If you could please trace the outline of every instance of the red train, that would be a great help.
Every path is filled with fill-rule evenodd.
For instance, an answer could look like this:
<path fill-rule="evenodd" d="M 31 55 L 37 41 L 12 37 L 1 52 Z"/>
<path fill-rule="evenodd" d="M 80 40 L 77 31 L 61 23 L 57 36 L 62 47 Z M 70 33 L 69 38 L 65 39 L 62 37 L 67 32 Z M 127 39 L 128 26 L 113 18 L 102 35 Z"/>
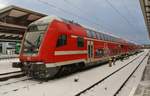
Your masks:
<path fill-rule="evenodd" d="M 63 70 L 67 71 L 79 69 L 88 66 L 92 65 L 97 64 L 100 62 L 107 61 L 109 57 L 117 57 L 123 54 L 127 54 L 139 51 L 140 47 L 140 46 L 126 41 L 120 38 L 115 37 L 101 32 L 96 32 L 98 31 L 83 26 L 81 25 L 65 19 L 56 17 L 54 16 L 49 16 L 38 20 L 29 25 L 24 37 L 19 58 L 20 58 L 20 63 L 18 64 L 24 72 L 30 74 L 30 76 L 41 78 L 53 77 L 54 76 L 59 72 Z M 17 65 L 12 65 L 15 66 Z"/>

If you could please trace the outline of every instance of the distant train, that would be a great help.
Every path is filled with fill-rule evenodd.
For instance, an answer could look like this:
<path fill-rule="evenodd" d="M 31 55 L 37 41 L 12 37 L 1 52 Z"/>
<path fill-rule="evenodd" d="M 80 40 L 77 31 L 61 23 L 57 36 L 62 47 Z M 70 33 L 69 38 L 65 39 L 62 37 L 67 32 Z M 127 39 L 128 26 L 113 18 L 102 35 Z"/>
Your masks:
<path fill-rule="evenodd" d="M 55 16 L 47 16 L 36 21 L 29 25 L 22 42 L 21 50 L 19 58 L 20 58 L 20 63 L 14 63 L 13 66 L 16 67 L 20 67 L 25 73 L 30 75 L 31 77 L 46 78 L 52 77 L 61 72 L 62 71 L 67 71 L 67 72 L 78 69 L 81 69 L 87 66 L 91 66 L 108 60 L 108 58 L 112 58 L 115 56 L 116 58 L 121 55 L 126 54 L 134 53 L 139 51 L 141 47 L 140 46 L 127 41 L 117 37 L 94 30 L 84 26 L 62 18 L 59 18 Z"/>

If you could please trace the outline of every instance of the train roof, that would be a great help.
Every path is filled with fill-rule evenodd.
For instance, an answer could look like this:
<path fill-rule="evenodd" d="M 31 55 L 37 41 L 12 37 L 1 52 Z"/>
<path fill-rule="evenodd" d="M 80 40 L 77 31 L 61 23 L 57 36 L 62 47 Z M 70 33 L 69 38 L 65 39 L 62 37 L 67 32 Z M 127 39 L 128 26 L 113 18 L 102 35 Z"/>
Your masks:
<path fill-rule="evenodd" d="M 129 43 L 127 42 L 130 42 L 126 40 L 121 38 L 120 37 L 106 32 L 98 31 L 97 29 L 93 28 L 90 27 L 82 24 L 77 23 L 73 21 L 62 18 L 61 18 L 64 22 L 71 23 L 76 25 L 81 26 L 85 29 L 87 30 L 91 30 L 99 33 L 111 36 L 123 42 Z"/>
<path fill-rule="evenodd" d="M 52 15 L 51 16 L 47 16 L 40 19 L 31 23 L 30 25 L 35 24 L 40 24 L 43 23 L 41 24 L 45 23 L 43 24 L 50 23 L 54 20 L 64 21 L 62 19 L 56 16 Z"/>
<path fill-rule="evenodd" d="M 134 43 L 127 40 L 121 38 L 115 35 L 108 33 L 100 31 L 98 31 L 94 28 L 89 27 L 82 24 L 77 23 L 73 21 L 63 18 L 53 15 L 50 16 L 47 16 L 40 19 L 31 23 L 31 25 L 34 24 L 39 24 L 43 23 L 41 24 L 45 23 L 49 23 L 53 21 L 54 20 L 62 21 L 68 23 L 69 23 L 82 27 L 87 30 L 91 30 L 99 33 L 111 36 L 117 39 L 122 42 L 131 44 Z"/>

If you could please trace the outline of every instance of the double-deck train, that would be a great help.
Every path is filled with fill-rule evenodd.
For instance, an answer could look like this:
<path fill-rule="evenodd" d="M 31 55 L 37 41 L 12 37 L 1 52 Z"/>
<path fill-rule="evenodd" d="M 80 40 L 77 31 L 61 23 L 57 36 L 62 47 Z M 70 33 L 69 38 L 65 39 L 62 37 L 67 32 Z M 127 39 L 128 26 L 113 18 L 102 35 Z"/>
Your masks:
<path fill-rule="evenodd" d="M 19 59 L 20 57 L 20 63 L 14 63 L 13 66 L 15 67 L 19 67 L 23 70 L 22 71 L 31 76 L 41 78 L 47 78 L 52 77 L 61 72 L 62 71 L 68 71 L 68 72 L 72 70 L 81 69 L 87 66 L 91 66 L 108 60 L 108 58 L 117 57 L 124 54 L 128 54 L 139 51 L 140 50 L 140 46 L 127 41 L 120 38 L 103 32 L 99 32 L 95 30 L 73 22 L 65 19 L 54 16 L 48 16 L 43 18 L 42 18 L 34 22 L 29 25 L 24 37 L 22 44 Z"/>

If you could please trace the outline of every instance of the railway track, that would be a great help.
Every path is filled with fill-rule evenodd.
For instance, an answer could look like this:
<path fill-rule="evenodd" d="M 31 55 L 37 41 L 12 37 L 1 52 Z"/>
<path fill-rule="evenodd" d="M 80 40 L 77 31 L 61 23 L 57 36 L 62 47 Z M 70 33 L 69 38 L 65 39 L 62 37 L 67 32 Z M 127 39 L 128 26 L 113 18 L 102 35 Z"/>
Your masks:
<path fill-rule="evenodd" d="M 29 79 L 25 79 L 27 78 L 20 80 L 18 80 L 11 82 L 0 84 L 0 87 L 6 86 L 16 83 L 28 80 L 31 80 Z"/>
<path fill-rule="evenodd" d="M 12 84 L 16 84 L 17 86 L 17 83 L 21 83 L 23 84 L 16 88 L 11 88 L 11 90 L 0 92 L 1 95 L 4 95 L 10 93 L 8 92 L 13 92 L 14 90 L 14 92 L 19 90 L 22 89 L 28 88 L 29 86 L 33 86 L 38 84 L 42 84 L 43 82 L 32 81 L 34 80 L 31 78 L 28 78 L 24 79 L 13 82 L 0 85 L 0 89 L 5 86 L 6 87 Z M 30 83 L 27 83 L 28 80 Z"/>
<path fill-rule="evenodd" d="M 140 61 L 138 65 L 127 78 L 119 88 L 115 93 L 113 96 L 117 96 L 117 95 L 128 81 L 133 75 L 137 70 L 145 59 L 148 55 L 150 53 L 146 54 L 142 60 L 141 59 L 141 63 Z"/>
<path fill-rule="evenodd" d="M 87 94 L 85 93 L 91 90 L 91 89 L 100 84 L 104 81 L 112 76 L 118 72 L 123 69 L 127 66 L 131 64 L 132 64 L 133 60 L 134 61 L 143 55 L 142 53 L 141 55 L 137 57 L 125 65 L 121 67 L 112 73 L 100 80 L 92 85 L 81 91 L 74 95 L 76 96 L 80 96 L 84 94 L 85 95 L 83 96 L 87 96 L 85 94 Z M 111 96 L 117 96 L 117 95 L 126 83 L 134 73 L 139 67 L 144 60 L 148 55 L 148 53 L 147 53 L 138 65 L 130 75 L 125 81 L 119 88 L 115 93 L 115 94 Z"/>
<path fill-rule="evenodd" d="M 12 84 L 16 84 L 17 85 L 19 83 L 23 83 L 23 85 L 18 87 L 18 86 L 15 88 L 13 88 L 8 91 L 4 91 L 0 94 L 4 94 L 3 95 L 13 91 L 17 91 L 21 89 L 27 88 L 26 82 L 27 83 L 26 81 L 31 81 L 31 82 L 34 80 L 31 78 L 26 78 L 24 79 L 12 82 L 9 83 L 1 84 L 0 87 L 1 88 L 5 86 L 6 87 Z M 134 61 L 142 56 L 144 54 L 142 54 L 137 57 L 133 59 L 123 66 L 115 71 L 109 75 L 106 76 L 108 77 L 105 77 L 101 80 L 98 82 L 97 82 L 91 86 L 87 88 L 81 92 L 80 92 L 74 96 L 79 96 L 84 93 L 86 92 L 98 84 L 99 84 L 103 81 L 108 78 L 112 75 L 119 71 L 120 70 Z M 42 84 L 42 82 L 39 82 L 35 81 L 34 83 L 29 83 L 28 86 L 34 86 L 32 85 Z"/>
<path fill-rule="evenodd" d="M 12 78 L 16 78 L 24 76 L 24 74 L 20 71 L 16 71 L 12 72 L 4 73 L 0 74 L 0 81 L 5 81 Z"/>

